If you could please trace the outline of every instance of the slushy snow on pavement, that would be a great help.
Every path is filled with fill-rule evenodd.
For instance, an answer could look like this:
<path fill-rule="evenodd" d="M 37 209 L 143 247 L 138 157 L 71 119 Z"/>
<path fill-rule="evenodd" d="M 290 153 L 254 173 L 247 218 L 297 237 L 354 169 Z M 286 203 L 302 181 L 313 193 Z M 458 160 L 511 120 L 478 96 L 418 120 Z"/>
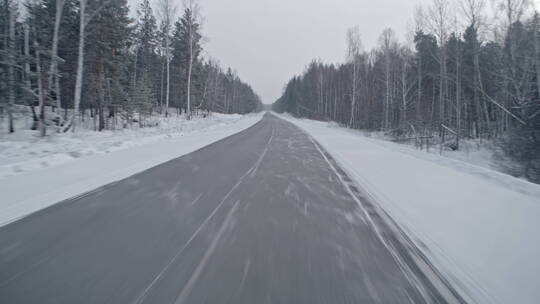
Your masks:
<path fill-rule="evenodd" d="M 285 115 L 278 115 L 298 126 L 310 135 L 327 150 L 362 188 L 369 192 L 376 201 L 403 229 L 464 297 L 474 303 L 538 303 L 540 295 L 540 186 L 496 171 L 413 149 L 406 146 L 365 137 L 358 131 L 338 127 L 334 124 L 298 119 Z"/>

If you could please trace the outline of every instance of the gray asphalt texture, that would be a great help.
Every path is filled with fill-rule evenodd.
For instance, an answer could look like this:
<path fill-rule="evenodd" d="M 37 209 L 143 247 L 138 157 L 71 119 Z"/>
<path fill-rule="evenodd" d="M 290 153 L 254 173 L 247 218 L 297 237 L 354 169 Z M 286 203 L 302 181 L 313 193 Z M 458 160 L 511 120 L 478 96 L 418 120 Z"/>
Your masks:
<path fill-rule="evenodd" d="M 371 203 L 361 206 L 367 200 L 329 156 L 311 138 L 296 127 L 268 113 L 261 121 L 249 129 L 190 154 L 76 198 L 62 202 L 0 229 L 0 304 L 26 303 L 296 303 L 446 303 L 452 292 L 436 272 L 424 270 L 430 267 L 387 222 Z"/>

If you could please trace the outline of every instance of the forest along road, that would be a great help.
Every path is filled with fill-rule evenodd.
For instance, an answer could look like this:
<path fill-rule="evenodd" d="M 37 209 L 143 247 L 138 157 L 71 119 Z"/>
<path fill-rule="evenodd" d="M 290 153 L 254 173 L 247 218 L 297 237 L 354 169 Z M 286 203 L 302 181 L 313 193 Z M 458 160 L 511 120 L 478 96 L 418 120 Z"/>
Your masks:
<path fill-rule="evenodd" d="M 440 278 L 419 271 L 422 267 L 413 264 L 410 250 L 391 243 L 393 231 L 374 226 L 358 203 L 358 199 L 347 185 L 343 171 L 335 166 L 312 139 L 296 127 L 268 113 L 261 121 L 249 129 L 188 155 L 166 163 L 122 181 L 55 205 L 0 229 L 0 303 L 286 303 L 447 303 L 449 292 L 441 291 Z M 379 235 L 387 235 L 388 242 L 383 242 Z"/>

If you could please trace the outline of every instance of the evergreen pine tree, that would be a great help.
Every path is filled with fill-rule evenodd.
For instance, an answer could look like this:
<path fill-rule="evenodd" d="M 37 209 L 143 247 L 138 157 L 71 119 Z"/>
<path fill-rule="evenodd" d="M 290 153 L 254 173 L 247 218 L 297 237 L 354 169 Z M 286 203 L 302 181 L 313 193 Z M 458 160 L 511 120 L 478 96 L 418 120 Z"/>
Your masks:
<path fill-rule="evenodd" d="M 131 31 L 128 5 L 126 0 L 96 0 L 88 3 L 88 10 L 92 12 L 99 11 L 88 25 L 87 49 L 85 58 L 87 67 L 86 72 L 88 76 L 85 85 L 85 102 L 95 108 L 98 124 L 96 128 L 100 131 L 106 128 L 106 109 L 109 108 L 109 117 L 114 116 L 119 100 L 112 100 L 112 87 L 119 88 L 126 90 L 129 85 L 129 80 L 125 75 L 126 66 L 125 61 L 131 36 Z M 113 101 L 117 105 L 112 105 Z"/>

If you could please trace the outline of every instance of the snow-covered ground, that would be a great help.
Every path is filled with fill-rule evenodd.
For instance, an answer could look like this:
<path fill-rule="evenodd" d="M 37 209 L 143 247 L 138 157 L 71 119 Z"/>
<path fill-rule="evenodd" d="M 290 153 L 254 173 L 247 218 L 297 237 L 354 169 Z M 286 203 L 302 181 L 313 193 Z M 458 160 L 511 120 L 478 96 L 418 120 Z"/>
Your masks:
<path fill-rule="evenodd" d="M 538 303 L 540 293 L 540 186 L 490 169 L 418 150 L 402 145 L 366 137 L 357 131 L 341 128 L 327 123 L 297 119 L 284 115 L 279 115 L 303 129 L 322 145 L 341 165 L 400 225 L 430 259 L 466 297 L 478 303 Z"/>
<path fill-rule="evenodd" d="M 448 148 L 441 150 L 439 145 L 433 145 L 426 150 L 426 148 L 422 147 L 423 151 L 461 161 L 478 166 L 498 171 L 502 171 L 505 167 L 515 167 L 514 163 L 506 157 L 503 157 L 503 154 L 493 141 L 470 139 L 460 139 L 460 149 L 456 151 L 448 149 Z M 355 131 L 361 134 L 365 137 L 387 141 L 395 141 L 392 137 L 387 135 L 382 132 L 369 132 L 358 130 Z M 408 141 L 406 142 L 399 142 L 400 145 L 406 145 L 411 148 L 414 147 L 414 141 Z M 505 166 L 501 166 L 501 161 L 504 161 Z M 338 127 L 340 126 L 335 123 L 331 123 Z"/>
<path fill-rule="evenodd" d="M 55 133 L 52 128 L 48 131 L 49 135 L 45 138 L 38 137 L 36 131 L 30 130 L 28 121 L 17 120 L 17 132 L 13 134 L 0 133 L 0 179 L 6 177 L 55 166 L 75 160 L 98 154 L 104 154 L 148 144 L 165 139 L 175 139 L 194 132 L 207 132 L 242 121 L 244 117 L 240 115 L 233 115 L 213 114 L 207 118 L 197 117 L 191 120 L 186 120 L 184 116 L 177 116 L 173 114 L 170 118 L 156 117 L 148 119 L 146 123 L 155 127 L 138 128 L 138 124 L 133 124 L 131 128 L 121 129 L 114 131 L 94 132 L 89 124 L 75 133 L 69 132 L 65 134 Z"/>
<path fill-rule="evenodd" d="M 156 119 L 152 128 L 146 128 L 101 132 L 82 130 L 72 134 L 53 134 L 43 139 L 35 136 L 35 132 L 21 130 L 12 135 L 0 133 L 0 226 L 61 201 L 135 174 L 162 163 L 192 152 L 221 139 L 239 132 L 253 125 L 261 119 L 262 114 L 240 115 L 230 115 L 214 114 L 206 118 L 200 117 L 187 121 L 182 116 Z"/>

